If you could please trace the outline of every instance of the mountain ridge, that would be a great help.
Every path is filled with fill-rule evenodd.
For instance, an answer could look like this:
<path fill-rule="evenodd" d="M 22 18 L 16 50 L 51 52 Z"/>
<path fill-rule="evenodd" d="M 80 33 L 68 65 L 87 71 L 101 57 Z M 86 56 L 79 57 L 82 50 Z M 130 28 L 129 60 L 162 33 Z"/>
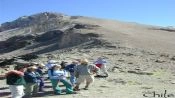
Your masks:
<path fill-rule="evenodd" d="M 56 37 L 57 40 L 52 42 L 49 45 L 57 43 L 57 47 L 61 46 L 61 48 L 54 48 L 57 49 L 72 47 L 77 45 L 81 45 L 83 43 L 91 42 L 99 40 L 100 41 L 105 41 L 111 44 L 119 43 L 127 47 L 136 48 L 141 48 L 146 50 L 155 51 L 166 52 L 170 53 L 174 52 L 175 45 L 173 44 L 175 34 L 175 30 L 172 28 L 159 27 L 155 26 L 141 24 L 128 22 L 124 22 L 111 20 L 107 20 L 89 17 L 81 16 L 70 16 L 58 13 L 43 12 L 29 16 L 24 16 L 17 19 L 11 22 L 8 22 L 1 24 L 0 31 L 0 43 L 1 47 L 0 52 L 4 55 L 8 54 L 12 54 L 16 55 L 15 51 L 26 51 L 22 54 L 28 53 L 39 53 L 36 51 L 46 50 L 51 48 L 42 49 L 40 50 L 34 47 L 40 44 L 46 45 L 47 41 L 50 42 L 49 36 L 52 38 Z M 37 42 L 37 38 L 42 36 L 45 42 Z M 62 38 L 59 37 L 59 32 L 63 32 Z M 29 49 L 30 51 L 28 51 L 27 47 L 33 47 Z M 169 50 L 168 50 L 164 47 L 169 47 Z M 59 38 L 62 40 L 58 40 Z"/>

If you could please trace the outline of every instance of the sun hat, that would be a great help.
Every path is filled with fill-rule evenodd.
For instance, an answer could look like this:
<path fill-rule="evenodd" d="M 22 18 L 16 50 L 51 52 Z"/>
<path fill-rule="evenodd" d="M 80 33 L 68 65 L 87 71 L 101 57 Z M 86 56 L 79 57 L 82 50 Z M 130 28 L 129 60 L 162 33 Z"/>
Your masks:
<path fill-rule="evenodd" d="M 39 63 L 38 66 L 41 67 L 45 67 L 45 64 L 41 63 Z"/>
<path fill-rule="evenodd" d="M 31 62 L 31 65 L 38 65 L 40 63 L 35 62 Z"/>
<path fill-rule="evenodd" d="M 61 68 L 61 65 L 57 64 L 54 64 L 53 67 L 60 68 Z"/>
<path fill-rule="evenodd" d="M 58 61 L 54 60 L 49 60 L 48 63 L 53 64 L 58 63 Z"/>
<path fill-rule="evenodd" d="M 82 59 L 81 62 L 83 64 L 88 64 L 89 61 L 86 59 Z"/>
<path fill-rule="evenodd" d="M 79 62 L 75 60 L 71 62 L 74 64 L 78 64 Z"/>
<path fill-rule="evenodd" d="M 37 67 L 35 66 L 30 66 L 29 68 L 33 69 L 37 69 Z"/>

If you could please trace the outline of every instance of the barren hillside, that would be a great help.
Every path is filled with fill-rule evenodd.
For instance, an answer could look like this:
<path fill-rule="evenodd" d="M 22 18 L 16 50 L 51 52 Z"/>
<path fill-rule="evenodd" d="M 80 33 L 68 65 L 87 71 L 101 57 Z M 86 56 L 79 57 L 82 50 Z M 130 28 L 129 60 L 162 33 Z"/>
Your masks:
<path fill-rule="evenodd" d="M 174 53 L 175 47 L 175 30 L 170 28 L 151 26 L 134 23 L 116 21 L 114 20 L 108 20 L 92 18 L 79 16 L 69 16 L 61 14 L 44 12 L 46 13 L 35 14 L 37 15 L 27 16 L 21 17 L 16 20 L 11 22 L 3 23 L 0 28 L 0 41 L 1 39 L 0 46 L 0 50 L 1 56 L 20 55 L 27 53 L 38 53 L 38 51 L 43 51 L 42 53 L 53 51 L 62 48 L 70 47 L 78 45 L 86 42 L 93 41 L 95 37 L 95 39 L 102 39 L 113 44 L 120 43 L 125 46 L 129 47 L 138 48 L 160 52 Z M 54 48 L 53 50 L 47 51 L 47 49 L 49 46 Z M 18 50 L 22 51 L 19 55 Z M 54 47 L 53 44 L 56 46 Z"/>

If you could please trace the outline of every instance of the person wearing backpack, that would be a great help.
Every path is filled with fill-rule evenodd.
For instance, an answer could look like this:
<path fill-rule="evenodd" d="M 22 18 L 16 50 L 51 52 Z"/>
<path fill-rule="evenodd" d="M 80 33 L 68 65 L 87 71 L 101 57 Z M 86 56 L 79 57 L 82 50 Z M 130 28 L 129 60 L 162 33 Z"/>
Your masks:
<path fill-rule="evenodd" d="M 56 64 L 57 65 L 54 65 L 49 71 L 48 69 L 48 74 L 49 78 L 51 81 L 53 89 L 55 94 L 59 95 L 62 94 L 62 91 L 59 86 L 58 83 L 61 82 L 66 86 L 66 93 L 69 94 L 74 94 L 77 92 L 74 92 L 71 84 L 67 81 L 65 71 L 61 70 L 61 66 Z"/>
<path fill-rule="evenodd" d="M 81 59 L 81 64 L 77 66 L 76 65 L 75 71 L 75 75 L 77 78 L 77 82 L 75 87 L 74 88 L 75 91 L 79 91 L 80 89 L 79 88 L 80 84 L 84 82 L 85 81 L 86 81 L 86 85 L 84 89 L 87 90 L 88 90 L 89 85 L 94 81 L 94 74 L 98 72 L 99 70 L 99 68 L 94 65 L 89 65 L 89 63 L 87 59 L 83 59 L 82 61 Z"/>
<path fill-rule="evenodd" d="M 24 95 L 24 86 L 26 83 L 24 79 L 24 72 L 25 68 L 21 65 L 16 65 L 18 66 L 15 66 L 14 70 L 10 71 L 6 74 L 6 80 L 7 78 L 6 82 L 9 86 L 10 91 L 12 96 L 11 98 L 22 98 Z"/>
<path fill-rule="evenodd" d="M 48 60 L 48 63 L 45 65 L 48 70 L 51 69 L 54 65 L 58 63 L 56 60 Z"/>
<path fill-rule="evenodd" d="M 39 79 L 39 92 L 44 92 L 44 83 L 45 85 L 44 80 L 44 76 L 43 78 L 44 73 L 43 70 L 45 66 L 43 63 L 38 63 L 37 66 L 36 72 L 41 76 L 37 79 Z"/>
<path fill-rule="evenodd" d="M 74 72 L 75 68 L 78 64 L 78 61 L 73 61 L 71 64 L 66 66 L 65 69 L 66 71 L 70 72 L 70 81 L 73 87 L 74 85 L 75 87 L 76 79 Z"/>
<path fill-rule="evenodd" d="M 35 66 L 31 66 L 29 67 L 28 67 L 26 72 L 24 74 L 24 78 L 26 82 L 25 89 L 25 97 L 30 97 L 35 96 L 38 92 L 38 88 L 40 80 L 39 81 L 40 76 L 39 73 L 36 72 L 37 67 Z"/>
<path fill-rule="evenodd" d="M 101 57 L 100 57 L 93 63 L 99 68 L 101 69 L 97 72 L 97 77 L 100 76 L 98 77 L 103 76 L 104 76 L 103 73 L 104 75 L 105 73 L 105 77 L 108 77 L 108 73 L 106 67 L 106 65 L 107 61 Z"/>

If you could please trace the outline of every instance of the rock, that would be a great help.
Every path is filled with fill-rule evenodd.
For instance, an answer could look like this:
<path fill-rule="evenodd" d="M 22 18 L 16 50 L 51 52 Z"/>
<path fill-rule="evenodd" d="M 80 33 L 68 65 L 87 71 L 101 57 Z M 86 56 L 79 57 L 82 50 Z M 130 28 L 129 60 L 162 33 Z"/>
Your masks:
<path fill-rule="evenodd" d="M 21 59 L 18 59 L 13 62 L 13 63 L 17 65 L 23 65 L 21 66 L 26 65 L 30 65 L 30 62 L 25 61 Z"/>
<path fill-rule="evenodd" d="M 158 59 L 154 62 L 158 63 L 162 63 L 166 62 L 166 61 Z"/>
<path fill-rule="evenodd" d="M 120 62 L 124 62 L 126 60 L 121 59 L 117 60 Z"/>
<path fill-rule="evenodd" d="M 120 83 L 124 85 L 125 84 L 127 83 L 122 79 L 118 78 L 120 79 L 116 79 L 115 82 L 116 83 Z"/>
<path fill-rule="evenodd" d="M 130 85 L 142 85 L 142 83 L 135 81 L 128 81 L 127 83 Z"/>
<path fill-rule="evenodd" d="M 32 40 L 36 37 L 32 35 L 20 35 L 18 36 L 14 36 L 10 38 L 8 38 L 8 39 L 4 41 L 0 41 L 0 53 L 5 53 L 13 51 L 24 47 L 28 45 L 32 44 Z"/>
<path fill-rule="evenodd" d="M 117 48 L 117 46 L 111 45 L 107 45 L 109 44 L 105 45 L 105 47 L 111 48 L 115 48 L 113 49 Z"/>
<path fill-rule="evenodd" d="M 139 68 L 135 68 L 135 70 L 142 70 Z"/>
<path fill-rule="evenodd" d="M 171 80 L 170 82 L 171 84 L 175 84 L 175 80 Z"/>
<path fill-rule="evenodd" d="M 114 56 L 119 54 L 116 53 L 109 53 L 106 55 L 111 55 Z"/>
<path fill-rule="evenodd" d="M 170 58 L 172 59 L 171 60 L 175 61 L 175 56 L 174 56 Z"/>
<path fill-rule="evenodd" d="M 137 70 L 139 71 L 135 71 L 129 70 L 128 73 L 132 73 L 140 75 L 153 75 L 153 73 L 141 71 Z"/>
<path fill-rule="evenodd" d="M 38 55 L 34 54 L 27 54 L 19 56 L 20 59 L 28 61 L 33 59 L 37 59 L 38 57 Z"/>
<path fill-rule="evenodd" d="M 15 59 L 13 58 L 9 59 L 7 59 L 1 60 L 0 65 L 0 67 L 5 67 L 7 65 L 11 65 Z"/>
<path fill-rule="evenodd" d="M 153 89 L 153 87 L 140 87 L 143 89 Z"/>
<path fill-rule="evenodd" d="M 43 12 L 45 13 L 41 13 L 34 15 L 29 16 L 21 17 L 15 21 L 4 23 L 0 26 L 0 31 L 5 32 L 7 29 L 7 32 L 11 32 L 10 30 L 12 29 L 19 28 L 13 31 L 14 32 L 21 32 L 21 34 L 15 33 L 12 35 L 8 35 L 8 33 L 7 34 L 8 36 L 6 40 L 0 41 L 0 54 L 3 53 L 7 53 L 19 50 L 19 49 L 23 50 L 20 55 L 24 55 L 25 53 L 42 54 L 54 51 L 65 48 L 70 48 L 84 44 L 84 47 L 81 48 L 90 48 L 98 46 L 102 46 L 109 45 L 107 41 L 100 39 L 96 39 L 102 35 L 92 32 L 88 32 L 84 33 L 73 30 L 75 29 L 93 29 L 101 26 L 97 25 L 79 23 L 73 23 L 68 20 L 71 18 L 66 15 L 53 13 Z M 19 30 L 23 30 L 23 32 L 21 31 Z M 5 34 L 2 36 L 6 36 Z M 73 29 L 70 28 L 75 28 Z"/>
<path fill-rule="evenodd" d="M 122 69 L 120 67 L 116 66 L 112 67 L 111 71 L 109 68 L 109 71 L 114 72 L 118 72 L 116 73 L 121 72 Z"/>
<path fill-rule="evenodd" d="M 105 91 L 99 91 L 99 93 L 105 93 Z"/>
<path fill-rule="evenodd" d="M 149 55 L 156 55 L 156 54 L 152 52 L 148 52 Z"/>
<path fill-rule="evenodd" d="M 130 53 L 122 53 L 122 55 L 131 56 L 135 55 L 134 54 Z"/>
<path fill-rule="evenodd" d="M 29 16 L 24 16 L 17 19 L 11 22 L 6 22 L 1 24 L 0 30 L 2 31 L 18 28 L 22 28 L 30 26 L 32 27 L 33 26 L 39 25 L 35 28 L 38 28 L 42 26 L 43 26 L 43 29 L 46 29 L 46 26 L 48 30 L 52 28 L 53 30 L 54 26 L 54 25 L 58 27 L 61 27 L 62 26 L 60 22 L 60 26 L 57 26 L 61 20 L 62 22 L 63 20 L 66 16 L 66 15 L 54 13 L 46 12 L 42 12 L 44 13 L 41 13 Z M 51 24 L 55 24 L 51 26 L 50 26 Z"/>
<path fill-rule="evenodd" d="M 161 55 L 160 53 L 160 57 L 169 57 L 169 54 L 162 53 Z"/>
<path fill-rule="evenodd" d="M 109 79 L 106 81 L 111 82 L 120 83 L 124 85 L 125 84 L 127 83 L 122 79 L 120 78 L 117 79 Z"/>
<path fill-rule="evenodd" d="M 99 87 L 106 88 L 110 88 L 110 87 L 106 85 L 103 85 Z"/>
<path fill-rule="evenodd" d="M 90 95 L 86 95 L 83 93 L 80 95 L 84 98 L 88 98 L 89 96 Z"/>
<path fill-rule="evenodd" d="M 74 27 L 72 28 L 77 29 L 91 29 L 95 27 L 101 27 L 98 25 L 94 25 L 82 24 L 74 24 Z"/>
<path fill-rule="evenodd" d="M 8 71 L 10 71 L 6 68 L 3 70 Z"/>
<path fill-rule="evenodd" d="M 129 62 L 128 64 L 133 64 L 133 62 Z"/>
<path fill-rule="evenodd" d="M 171 27 L 162 27 L 154 30 L 159 30 L 171 32 L 175 32 L 175 28 L 174 28 L 170 26 Z"/>

